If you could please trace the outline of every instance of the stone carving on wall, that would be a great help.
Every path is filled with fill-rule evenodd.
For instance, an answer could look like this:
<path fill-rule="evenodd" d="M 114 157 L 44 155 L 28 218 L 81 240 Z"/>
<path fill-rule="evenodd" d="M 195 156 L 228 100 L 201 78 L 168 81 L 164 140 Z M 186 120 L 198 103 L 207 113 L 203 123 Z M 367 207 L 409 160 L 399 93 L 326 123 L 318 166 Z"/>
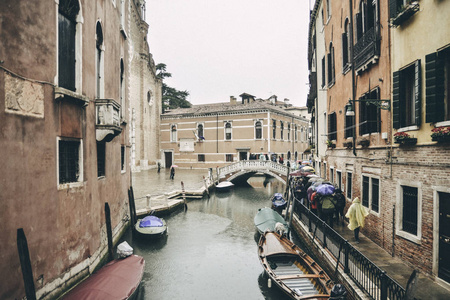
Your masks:
<path fill-rule="evenodd" d="M 40 118 L 44 118 L 44 89 L 42 84 L 33 82 L 17 77 L 10 75 L 12 74 L 5 73 L 5 112 Z"/>

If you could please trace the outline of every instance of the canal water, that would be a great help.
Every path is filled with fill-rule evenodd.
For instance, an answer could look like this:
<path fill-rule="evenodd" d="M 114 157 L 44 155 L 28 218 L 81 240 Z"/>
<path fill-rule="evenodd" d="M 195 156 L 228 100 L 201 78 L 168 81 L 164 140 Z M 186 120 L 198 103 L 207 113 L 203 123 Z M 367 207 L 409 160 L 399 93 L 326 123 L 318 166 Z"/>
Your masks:
<path fill-rule="evenodd" d="M 182 209 L 165 217 L 169 229 L 167 237 L 160 240 L 146 242 L 133 238 L 130 229 L 121 240 L 126 240 L 134 249 L 135 254 L 143 256 L 146 262 L 145 271 L 140 289 L 139 299 L 175 300 L 180 299 L 246 299 L 289 299 L 274 286 L 270 290 L 267 286 L 267 278 L 264 274 L 257 255 L 257 244 L 255 240 L 255 228 L 253 219 L 259 208 L 271 205 L 270 198 L 275 192 L 284 192 L 284 185 L 275 179 L 268 179 L 262 176 L 250 178 L 248 187 L 236 187 L 230 192 L 213 192 L 208 200 L 207 196 L 200 200 L 189 200 L 187 212 Z M 178 170 L 174 181 L 169 180 L 168 170 L 162 169 L 159 174 L 152 170 L 133 175 L 133 184 L 136 195 L 154 194 L 154 190 L 167 192 L 179 188 L 181 180 L 185 181 L 186 189 L 202 187 L 202 176 L 206 175 L 204 171 L 192 170 Z M 154 180 L 153 184 L 148 182 Z"/>

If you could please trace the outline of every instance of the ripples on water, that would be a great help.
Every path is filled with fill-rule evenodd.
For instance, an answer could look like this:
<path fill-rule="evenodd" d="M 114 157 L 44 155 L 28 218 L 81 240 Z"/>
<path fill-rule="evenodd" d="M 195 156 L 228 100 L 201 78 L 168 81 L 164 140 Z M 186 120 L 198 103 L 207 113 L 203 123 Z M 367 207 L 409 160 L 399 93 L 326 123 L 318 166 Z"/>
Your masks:
<path fill-rule="evenodd" d="M 247 300 L 256 299 L 289 299 L 275 287 L 267 289 L 267 278 L 264 274 L 257 255 L 257 245 L 254 238 L 255 230 L 253 219 L 259 208 L 271 205 L 270 196 L 277 192 L 284 192 L 284 185 L 275 180 L 268 180 L 263 177 L 254 177 L 249 180 L 250 186 L 236 187 L 231 192 L 221 193 L 212 193 L 209 200 L 206 196 L 201 200 L 189 200 L 187 213 L 181 210 L 164 217 L 168 223 L 169 231 L 167 237 L 157 241 L 145 242 L 133 239 L 130 231 L 126 233 L 122 239 L 127 241 L 134 249 L 135 254 L 143 256 L 146 261 L 145 273 L 141 287 L 139 299 L 158 299 L 162 300 L 193 299 L 243 299 Z"/>

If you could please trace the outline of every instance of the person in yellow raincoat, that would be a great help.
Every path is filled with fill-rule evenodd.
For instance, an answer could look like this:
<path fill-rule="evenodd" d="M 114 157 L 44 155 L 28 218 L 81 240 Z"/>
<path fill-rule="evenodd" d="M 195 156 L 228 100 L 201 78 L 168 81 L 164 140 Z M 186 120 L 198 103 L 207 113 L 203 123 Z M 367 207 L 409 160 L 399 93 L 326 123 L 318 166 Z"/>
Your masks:
<path fill-rule="evenodd" d="M 349 219 L 349 223 L 348 227 L 349 229 L 354 231 L 354 234 L 356 242 L 359 243 L 359 234 L 360 228 L 364 228 L 365 219 L 369 213 L 368 212 L 365 207 L 363 207 L 358 197 L 356 197 L 353 201 L 351 206 L 349 208 L 345 216 Z"/>

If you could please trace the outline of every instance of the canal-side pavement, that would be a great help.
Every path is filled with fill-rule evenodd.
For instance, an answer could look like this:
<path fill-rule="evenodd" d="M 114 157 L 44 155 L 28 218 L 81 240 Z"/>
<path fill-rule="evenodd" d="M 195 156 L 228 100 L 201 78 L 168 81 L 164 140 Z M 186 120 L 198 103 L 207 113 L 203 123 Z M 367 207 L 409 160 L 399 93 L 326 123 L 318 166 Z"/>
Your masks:
<path fill-rule="evenodd" d="M 170 180 L 168 170 L 162 169 L 160 173 L 155 170 L 149 170 L 138 173 L 133 173 L 133 186 L 137 213 L 141 215 L 146 214 L 150 211 L 153 210 L 160 214 L 166 214 L 177 209 L 182 209 L 183 204 L 183 200 L 179 199 L 168 199 L 174 194 L 181 193 L 181 181 L 184 182 L 185 190 L 193 195 L 206 193 L 205 185 L 203 180 L 203 176 L 207 177 L 207 170 L 185 170 L 181 169 L 177 171 L 175 180 Z M 360 233 L 360 244 L 355 244 L 353 235 L 353 231 L 349 230 L 346 225 L 340 224 L 334 227 L 335 231 L 347 240 L 358 250 L 400 284 L 405 288 L 414 268 L 397 257 L 394 257 L 382 248 Z M 415 291 L 414 297 L 419 300 L 445 300 L 450 299 L 450 289 L 446 289 L 446 283 L 440 284 L 423 273 L 419 273 L 419 277 Z M 151 196 L 148 203 L 148 199 L 147 195 Z M 188 201 L 196 201 L 191 199 Z"/>

